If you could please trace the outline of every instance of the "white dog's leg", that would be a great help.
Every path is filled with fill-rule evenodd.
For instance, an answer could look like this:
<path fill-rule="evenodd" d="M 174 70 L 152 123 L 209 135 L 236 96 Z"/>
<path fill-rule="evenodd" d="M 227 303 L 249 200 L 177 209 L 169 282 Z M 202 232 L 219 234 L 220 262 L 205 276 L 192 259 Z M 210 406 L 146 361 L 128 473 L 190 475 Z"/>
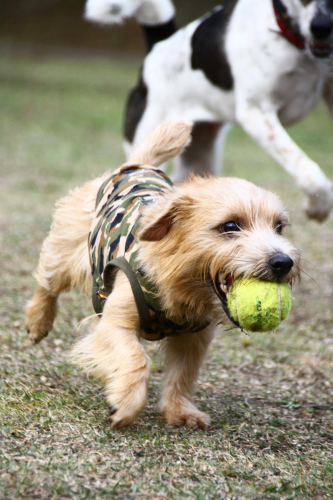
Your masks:
<path fill-rule="evenodd" d="M 282 126 L 278 118 L 274 112 L 268 112 L 264 113 L 258 108 L 250 106 L 246 104 L 237 113 L 238 122 L 251 137 L 279 163 L 289 174 L 293 176 L 297 183 L 303 190 L 307 196 L 304 207 L 306 213 L 309 218 L 313 218 L 322 221 L 327 217 L 333 204 L 333 191 L 332 184 L 325 175 L 317 164 L 310 159 L 297 145 L 290 137 Z"/>
<path fill-rule="evenodd" d="M 216 175 L 220 174 L 222 167 L 223 152 L 228 132 L 231 126 L 227 124 L 204 122 L 196 122 L 192 132 L 192 141 L 183 153 L 174 160 L 175 165 L 175 169 L 173 177 L 174 182 L 179 182 L 187 178 L 190 173 L 203 176 L 207 174 Z"/>
<path fill-rule="evenodd" d="M 329 111 L 331 117 L 333 120 L 333 73 L 332 76 L 327 82 L 324 88 L 323 96 L 324 100 L 325 101 Z"/>
<path fill-rule="evenodd" d="M 87 0 L 85 10 L 85 18 L 91 21 L 103 24 L 118 24 L 123 22 L 125 18 L 135 17 L 140 24 L 153 25 L 166 22 L 173 18 L 175 14 L 175 10 L 171 0 Z"/>

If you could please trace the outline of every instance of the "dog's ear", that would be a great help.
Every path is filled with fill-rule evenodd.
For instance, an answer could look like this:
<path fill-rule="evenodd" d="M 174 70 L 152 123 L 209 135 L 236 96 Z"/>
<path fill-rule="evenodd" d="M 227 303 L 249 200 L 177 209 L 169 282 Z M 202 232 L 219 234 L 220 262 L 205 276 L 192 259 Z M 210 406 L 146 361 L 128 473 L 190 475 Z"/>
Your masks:
<path fill-rule="evenodd" d="M 165 213 L 145 227 L 143 228 L 139 234 L 139 239 L 143 241 L 159 241 L 165 237 L 169 231 L 172 223 L 172 213 Z"/>
<path fill-rule="evenodd" d="M 142 228 L 138 235 L 139 239 L 143 241 L 160 241 L 167 235 L 171 227 L 178 221 L 185 218 L 188 213 L 188 208 L 193 205 L 193 201 L 191 197 L 185 195 L 177 198 L 167 203 L 158 203 L 149 208 L 145 214 L 143 221 Z"/>

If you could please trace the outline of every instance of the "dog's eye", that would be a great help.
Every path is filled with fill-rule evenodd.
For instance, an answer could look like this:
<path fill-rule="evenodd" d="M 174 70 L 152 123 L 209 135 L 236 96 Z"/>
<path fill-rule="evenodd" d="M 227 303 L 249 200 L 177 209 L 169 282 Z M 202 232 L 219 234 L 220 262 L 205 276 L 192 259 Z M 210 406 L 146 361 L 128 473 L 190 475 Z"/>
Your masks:
<path fill-rule="evenodd" d="M 275 226 L 275 230 L 278 234 L 282 234 L 282 233 L 284 226 L 284 225 L 280 219 L 279 222 L 278 220 Z"/>
<path fill-rule="evenodd" d="M 240 231 L 240 228 L 236 221 L 229 221 L 219 225 L 217 228 L 220 233 L 231 233 Z"/>

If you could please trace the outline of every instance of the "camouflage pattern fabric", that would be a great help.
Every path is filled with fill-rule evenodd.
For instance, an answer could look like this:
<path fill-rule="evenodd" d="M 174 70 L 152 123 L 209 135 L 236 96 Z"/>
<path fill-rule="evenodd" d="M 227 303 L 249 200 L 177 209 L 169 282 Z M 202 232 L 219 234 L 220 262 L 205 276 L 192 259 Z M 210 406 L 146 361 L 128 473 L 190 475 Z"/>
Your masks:
<path fill-rule="evenodd" d="M 90 259 L 94 281 L 93 296 L 93 302 L 96 312 L 101 313 L 105 299 L 112 290 L 105 286 L 104 277 L 104 271 L 107 265 L 115 259 L 125 258 L 133 271 L 143 291 L 145 301 L 149 309 L 151 320 L 149 328 L 145 328 L 141 333 L 144 338 L 151 340 L 158 340 L 166 336 L 177 335 L 184 331 L 201 331 L 206 325 L 189 326 L 185 321 L 181 326 L 169 320 L 160 309 L 156 291 L 153 285 L 144 274 L 137 261 L 139 248 L 136 234 L 139 226 L 140 212 L 141 207 L 156 200 L 165 191 L 170 189 L 172 183 L 165 173 L 153 167 L 147 165 L 141 166 L 124 166 L 112 173 L 108 179 L 104 181 L 98 192 L 96 202 L 96 215 L 93 221 L 89 238 Z M 96 293 L 99 298 L 96 302 Z"/>

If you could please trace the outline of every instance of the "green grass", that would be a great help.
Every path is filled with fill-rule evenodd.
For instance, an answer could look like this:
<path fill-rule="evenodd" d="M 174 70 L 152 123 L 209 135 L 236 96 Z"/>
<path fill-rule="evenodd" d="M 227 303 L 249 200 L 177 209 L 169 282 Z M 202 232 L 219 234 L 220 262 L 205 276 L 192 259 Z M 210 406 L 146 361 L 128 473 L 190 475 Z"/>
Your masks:
<path fill-rule="evenodd" d="M 291 213 L 293 224 L 288 233 L 302 250 L 304 274 L 301 284 L 293 287 L 294 305 L 288 320 L 273 334 L 257 334 L 249 337 L 238 331 L 218 332 L 201 374 L 196 395 L 198 405 L 212 416 L 212 427 L 206 431 L 168 428 L 155 410 L 162 378 L 156 345 L 147 345 L 154 362 L 148 406 L 132 428 L 112 432 L 107 417 L 107 407 L 100 385 L 69 364 L 67 355 L 78 333 L 77 323 L 92 312 L 90 301 L 76 291 L 63 296 L 54 331 L 39 346 L 31 346 L 23 327 L 25 305 L 36 287 L 31 274 L 37 263 L 41 242 L 47 233 L 55 200 L 80 183 L 118 165 L 124 159 L 121 144 L 122 115 L 127 91 L 135 83 L 138 64 L 110 60 L 46 59 L 2 58 L 0 70 L 1 119 L 0 124 L 0 227 L 1 231 L 0 336 L 0 499 L 9 500 L 111 499 L 328 499 L 333 498 L 333 337 L 332 333 L 333 315 L 333 226 L 332 217 L 322 225 L 307 221 L 301 211 L 301 195 L 290 178 L 237 127 L 230 133 L 225 160 L 225 174 L 245 177 L 280 194 Z M 322 106 L 306 120 L 289 131 L 306 152 L 333 178 L 332 124 Z"/>

